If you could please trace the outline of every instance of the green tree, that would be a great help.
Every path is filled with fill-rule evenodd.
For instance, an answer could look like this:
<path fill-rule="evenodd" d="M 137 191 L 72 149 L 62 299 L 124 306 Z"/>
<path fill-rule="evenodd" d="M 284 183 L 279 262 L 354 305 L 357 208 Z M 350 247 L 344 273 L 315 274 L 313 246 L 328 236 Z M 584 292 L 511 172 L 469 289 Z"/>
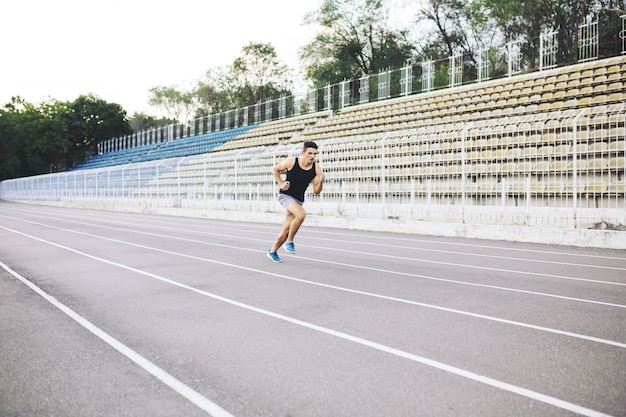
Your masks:
<path fill-rule="evenodd" d="M 590 0 L 581 2 L 576 0 L 536 0 L 530 1 L 508 0 L 426 0 L 424 9 L 415 17 L 418 23 L 431 22 L 433 29 L 420 46 L 422 57 L 447 57 L 460 50 L 466 55 L 466 60 L 475 60 L 474 54 L 478 48 L 503 47 L 507 41 L 521 41 L 521 51 L 527 68 L 537 67 L 540 48 L 540 34 L 551 31 L 557 31 L 558 48 L 557 59 L 559 63 L 569 63 L 576 60 L 578 28 L 581 23 L 600 20 L 600 27 L 606 31 L 600 34 L 600 44 L 614 49 L 620 32 L 618 17 L 625 11 L 625 0 Z M 613 54 L 614 50 L 605 53 Z"/>
<path fill-rule="evenodd" d="M 305 23 L 318 25 L 323 29 L 312 42 L 302 48 L 300 56 L 305 65 L 307 77 L 318 87 L 339 82 L 345 79 L 360 76 L 364 74 L 374 74 L 387 68 L 398 68 L 404 66 L 407 60 L 412 57 L 414 49 L 408 40 L 406 31 L 392 30 L 389 26 L 389 13 L 383 0 L 325 0 L 319 9 L 305 16 Z"/>
<path fill-rule="evenodd" d="M 126 112 L 119 104 L 107 102 L 92 94 L 80 96 L 68 105 L 68 111 L 65 118 L 68 128 L 68 133 L 74 147 L 72 157 L 73 163 L 75 164 L 96 153 L 98 144 L 103 141 L 133 133 L 127 118 Z"/>
<path fill-rule="evenodd" d="M 193 92 L 180 90 L 174 86 L 156 86 L 149 90 L 150 95 L 148 101 L 149 104 L 158 108 L 164 112 L 167 118 L 174 119 L 178 121 L 187 121 L 193 113 L 195 108 L 194 97 Z"/>
<path fill-rule="evenodd" d="M 231 65 L 225 68 L 209 69 L 202 80 L 198 82 L 194 94 L 198 107 L 196 115 L 201 116 L 236 108 L 241 108 L 252 105 L 258 102 L 276 98 L 282 95 L 292 95 L 292 82 L 290 69 L 280 61 L 274 47 L 270 44 L 257 43 L 251 42 L 243 47 L 240 56 L 236 58 Z"/>
<path fill-rule="evenodd" d="M 165 118 L 158 118 L 141 112 L 139 113 L 135 113 L 131 116 L 129 120 L 129 124 L 133 132 L 138 132 L 157 128 L 177 123 L 177 121 L 173 119 Z"/>
<path fill-rule="evenodd" d="M 0 144 L 3 164 L 2 178 L 33 175 L 60 170 L 66 168 L 66 158 L 72 147 L 64 119 L 68 112 L 67 103 L 51 100 L 36 106 L 17 97 L 4 107 L 0 114 Z"/>
<path fill-rule="evenodd" d="M 10 178 L 14 178 L 20 176 L 22 171 L 21 167 L 23 158 L 20 157 L 19 137 L 18 116 L 15 110 L 15 103 L 20 98 L 14 98 L 11 103 L 0 109 L 0 180 Z"/>
<path fill-rule="evenodd" d="M 228 84 L 225 80 L 228 74 L 222 69 L 209 69 L 202 80 L 199 80 L 194 91 L 194 96 L 198 105 L 196 109 L 196 117 L 201 117 L 227 110 L 233 106 L 233 102 L 227 89 Z"/>
<path fill-rule="evenodd" d="M 242 48 L 242 55 L 236 58 L 230 68 L 232 73 L 237 99 L 240 105 L 246 105 L 277 97 L 283 94 L 287 95 L 291 94 L 291 85 L 288 79 L 289 71 L 288 67 L 280 62 L 274 48 L 271 44 L 251 43 Z"/>

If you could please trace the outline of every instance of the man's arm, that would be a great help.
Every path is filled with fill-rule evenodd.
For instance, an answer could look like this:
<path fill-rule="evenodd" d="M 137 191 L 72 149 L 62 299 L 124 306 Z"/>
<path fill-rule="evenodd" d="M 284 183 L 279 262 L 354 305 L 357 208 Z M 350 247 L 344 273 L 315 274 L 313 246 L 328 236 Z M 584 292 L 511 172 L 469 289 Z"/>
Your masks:
<path fill-rule="evenodd" d="M 284 160 L 275 165 L 272 171 L 273 176 L 275 180 L 278 184 L 280 188 L 284 191 L 288 190 L 290 185 L 289 181 L 284 181 L 281 177 L 281 173 L 292 168 L 295 162 L 295 158 L 291 157 Z"/>
<path fill-rule="evenodd" d="M 320 165 L 316 163 L 315 168 L 316 166 L 316 175 L 313 180 L 313 185 L 314 187 L 313 192 L 317 195 L 321 193 L 323 188 L 323 184 L 325 177 L 325 175 Z"/>

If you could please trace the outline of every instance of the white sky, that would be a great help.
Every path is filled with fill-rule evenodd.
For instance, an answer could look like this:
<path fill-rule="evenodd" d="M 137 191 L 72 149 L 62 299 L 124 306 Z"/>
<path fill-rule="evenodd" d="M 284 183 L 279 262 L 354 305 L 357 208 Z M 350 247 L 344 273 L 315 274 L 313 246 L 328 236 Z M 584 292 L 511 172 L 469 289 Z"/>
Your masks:
<path fill-rule="evenodd" d="M 318 8 L 322 0 L 170 0 L 98 0 L 8 0 L 0 4 L 0 28 L 2 36 L 0 71 L 0 106 L 9 102 L 12 96 L 21 96 L 29 102 L 37 104 L 49 98 L 70 102 L 80 95 L 92 93 L 109 102 L 121 104 L 130 117 L 134 112 L 157 113 L 147 103 L 149 88 L 160 85 L 179 85 L 184 87 L 199 80 L 208 69 L 229 65 L 241 52 L 242 47 L 250 42 L 271 43 L 277 51 L 278 58 L 293 69 L 298 69 L 297 50 L 311 41 L 316 34 L 315 30 L 302 24 L 304 15 Z"/>

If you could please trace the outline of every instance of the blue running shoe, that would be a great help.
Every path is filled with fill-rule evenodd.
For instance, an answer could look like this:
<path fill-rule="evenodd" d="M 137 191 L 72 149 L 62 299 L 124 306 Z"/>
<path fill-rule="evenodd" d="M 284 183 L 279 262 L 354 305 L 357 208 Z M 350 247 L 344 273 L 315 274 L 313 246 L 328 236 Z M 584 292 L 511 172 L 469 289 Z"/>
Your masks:
<path fill-rule="evenodd" d="M 282 259 L 278 256 L 277 252 L 274 252 L 268 251 L 267 255 L 273 262 L 277 263 L 281 263 L 282 261 Z"/>
<path fill-rule="evenodd" d="M 294 254 L 296 253 L 295 247 L 293 242 L 288 242 L 288 241 L 284 243 L 283 248 L 288 252 Z"/>

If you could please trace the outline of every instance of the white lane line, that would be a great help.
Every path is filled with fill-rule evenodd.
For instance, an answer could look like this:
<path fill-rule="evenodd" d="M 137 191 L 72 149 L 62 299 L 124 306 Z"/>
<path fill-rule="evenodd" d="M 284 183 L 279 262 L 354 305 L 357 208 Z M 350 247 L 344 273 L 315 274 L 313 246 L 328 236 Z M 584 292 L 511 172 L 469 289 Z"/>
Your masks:
<path fill-rule="evenodd" d="M 548 244 L 528 243 L 534 245 L 542 245 L 547 248 L 541 250 L 523 248 L 505 247 L 492 245 L 452 242 L 393 236 L 368 236 L 369 239 L 378 240 L 405 241 L 411 243 L 425 243 L 434 245 L 455 246 L 483 249 L 492 249 L 504 251 L 546 254 L 584 258 L 616 260 L 626 260 L 626 257 L 611 256 L 549 250 L 548 247 L 553 246 Z M 274 234 L 275 226 L 264 226 L 257 223 L 248 225 L 241 222 L 235 222 L 217 219 L 206 219 L 186 218 L 180 217 L 176 220 L 198 220 L 195 222 L 188 222 L 190 226 L 207 227 L 207 222 L 214 221 L 211 225 L 211 229 L 217 229 L 232 230 L 237 227 L 242 233 L 248 233 L 251 227 L 259 230 L 263 233 Z M 336 232 L 322 230 L 308 226 L 304 226 L 303 229 L 307 229 L 307 233 L 314 235 L 325 235 L 345 237 L 350 236 L 357 238 L 361 238 L 364 236 L 346 231 Z M 330 239 L 327 237 L 318 237 L 308 236 L 309 239 L 343 241 L 340 239 Z M 155 220 L 150 221 L 155 224 L 171 224 L 167 222 Z M 414 247 L 409 249 L 424 250 L 432 250 L 427 248 Z M 103 219 L 103 221 L 117 222 L 118 217 L 114 219 Z M 458 252 L 467 255 L 472 255 L 474 253 Z M 503 241 L 506 243 L 522 243 L 520 242 L 513 242 Z M 590 265 L 593 267 L 603 267 L 600 265 Z M 357 243 L 364 243 L 360 239 Z M 463 238 L 467 241 L 473 239 Z M 570 265 L 579 265 L 574 263 L 570 263 Z M 397 247 L 408 248 L 405 246 L 399 246 Z M 367 243 L 370 244 L 377 245 L 377 243 Z M 127 223 L 132 224 L 136 225 L 136 223 Z"/>
<path fill-rule="evenodd" d="M 387 274 L 411 277 L 428 280 L 497 290 L 558 299 L 577 302 L 621 308 L 626 308 L 626 305 L 572 297 L 506 287 L 468 282 L 403 272 L 370 267 L 365 266 L 299 256 L 299 259 L 309 260 L 318 263 L 324 263 L 383 273 Z M 157 251 L 161 249 L 134 244 L 129 242 L 58 227 L 28 220 L 4 216 L 0 216 L 20 221 L 26 223 L 34 224 L 57 230 L 68 232 L 124 244 L 136 246 Z M 243 250 L 257 253 L 260 251 L 253 249 L 243 248 L 235 246 L 203 241 L 171 236 L 148 232 L 142 232 L 134 230 L 132 233 L 158 237 L 213 246 L 235 249 L 239 251 Z M 354 291 L 352 290 L 340 287 L 335 287 L 316 282 L 301 280 L 292 277 L 268 273 L 271 275 L 321 286 L 349 291 Z M 118 228 L 107 226 L 99 226 L 97 227 L 128 232 L 128 229 Z M 221 264 L 235 268 L 245 268 L 238 265 L 222 263 Z M 169 252 L 171 254 L 184 257 L 187 255 L 181 253 Z M 203 258 L 197 258 L 202 261 L 220 263 L 218 262 Z M 590 280 L 590 282 L 611 283 L 607 282 Z M 88 224 L 81 222 L 75 222 L 73 223 Z M 563 279 L 570 279 L 568 276 Z M 265 273 L 263 270 L 258 272 Z M 371 295 L 382 297 L 378 295 Z"/>
<path fill-rule="evenodd" d="M 373 242 L 356 241 L 333 238 L 335 239 L 309 236 L 309 239 L 316 240 L 320 240 L 337 242 L 343 244 L 356 244 L 394 248 L 417 251 L 459 255 L 483 258 L 488 258 L 517 261 L 521 262 L 573 266 L 577 267 L 623 271 L 625 267 L 614 267 L 610 266 L 546 260 L 495 255 L 480 253 L 466 252 L 420 247 L 410 247 L 398 245 Z M 568 253 L 549 251 L 541 251 L 510 248 L 504 248 L 493 246 L 486 246 L 463 244 L 457 245 L 474 247 L 483 249 L 495 249 L 536 253 L 547 254 L 575 256 L 578 258 L 585 257 L 601 259 L 620 260 L 626 260 L 626 258 L 613 257 L 594 255 Z M 186 231 L 184 232 L 230 237 L 256 241 L 262 241 L 259 239 L 237 235 L 216 233 L 197 230 L 182 229 L 169 226 L 143 226 L 135 223 L 109 219 L 103 219 L 102 221 L 110 223 L 163 229 L 167 230 Z M 82 223 L 74 220 L 67 220 L 67 217 L 60 218 L 47 215 L 33 214 L 31 212 L 31 216 L 64 221 L 68 221 L 81 224 Z M 433 243 L 425 240 L 414 240 L 394 238 L 385 238 L 392 240 L 405 240 L 411 242 L 415 241 L 429 243 Z M 232 231 L 233 227 L 226 227 L 220 226 L 211 228 L 222 229 Z M 406 258 L 408 259 L 419 260 L 425 262 L 434 262 L 426 259 Z M 152 222 L 159 224 L 168 224 L 163 222 Z M 319 246 L 305 245 L 311 247 L 320 248 Z M 481 266 L 472 266 L 475 268 L 485 268 Z M 24 214 L 21 211 L 14 214 Z M 333 248 L 333 250 L 342 250 L 339 248 Z M 99 225 L 98 227 L 111 227 Z M 456 243 L 446 243 L 449 244 L 456 245 Z M 378 255 L 376 252 L 370 255 Z M 344 236 L 351 236 L 349 233 Z M 328 245 L 323 247 L 328 249 Z M 464 263 L 459 265 L 466 266 Z M 88 225 L 94 225 L 92 222 Z"/>
<path fill-rule="evenodd" d="M 368 252 L 350 250 L 338 248 L 334 248 L 331 250 L 364 255 L 384 257 L 393 259 L 436 264 L 440 265 L 460 267 L 471 269 L 487 270 L 495 272 L 503 272 L 513 274 L 544 277 L 558 279 L 621 286 L 626 286 L 626 283 L 593 279 L 523 271 L 472 265 L 430 260 Z M 185 232 L 224 237 L 267 242 L 263 240 L 249 237 L 234 236 L 230 234 L 213 233 L 190 230 L 184 230 Z M 34 216 L 49 219 L 68 221 L 72 223 L 94 226 L 94 224 L 72 220 L 67 220 L 46 216 Z M 52 228 L 56 227 L 19 218 L 4 216 L 0 216 L 19 221 L 36 224 Z M 129 231 L 128 229 L 109 226 L 96 225 L 97 227 L 114 230 Z M 327 250 L 328 246 L 319 246 L 302 244 L 299 246 Z M 134 230 L 133 233 L 170 237 L 168 236 Z M 170 227 L 158 227 L 167 230 L 174 230 L 180 233 L 181 229 Z M 76 231 L 72 231 L 68 229 L 58 228 L 60 230 L 70 231 L 74 233 L 81 233 Z M 566 264 L 573 266 L 588 266 L 577 264 Z M 120 222 L 119 223 L 137 226 L 136 224 Z M 484 285 L 467 283 L 469 285 L 483 286 Z M 187 240 L 181 238 L 169 237 L 173 239 Z M 505 287 L 494 287 L 492 288 L 505 289 Z M 424 276 L 419 276 L 427 279 L 431 278 Z M 590 269 L 596 266 L 589 265 Z M 619 270 L 625 269 L 623 268 L 616 268 Z M 461 280 L 456 282 L 463 283 Z M 330 261 L 327 263 L 336 263 Z M 455 282 L 451 280 L 447 280 L 450 282 Z"/>
<path fill-rule="evenodd" d="M 78 250 L 1 226 L 0 227 L 18 234 L 97 261 L 131 271 L 177 287 L 253 312 L 326 334 L 355 343 L 389 354 L 393 355 L 471 380 L 559 408 L 590 417 L 611 417 L 610 415 L 591 409 L 554 397 L 501 381 L 447 364 L 354 336 L 277 313 L 240 302 L 199 289 L 155 274 L 89 254 Z M 215 261 L 215 263 L 223 264 L 225 263 Z"/>
<path fill-rule="evenodd" d="M 551 328 L 460 310 L 394 297 L 327 284 L 242 266 L 162 249 L 101 236 L 40 224 L 51 228 L 113 242 L 141 248 L 199 261 L 214 263 L 220 265 L 249 271 L 274 277 L 354 294 L 428 308 L 506 324 L 595 342 L 622 348 L 626 348 L 626 344 L 619 342 L 562 330 Z M 626 305 L 614 304 L 582 299 L 552 295 L 528 291 L 473 284 L 480 287 L 486 287 L 492 289 L 500 289 L 534 295 L 546 296 L 573 301 L 585 302 L 613 307 L 626 308 Z M 360 266 L 327 261 L 322 262 L 343 266 L 348 266 L 373 271 L 412 277 L 423 277 L 419 275 Z M 189 242 L 203 243 L 215 246 L 237 249 L 243 249 L 234 246 L 211 243 L 144 232 L 137 233 Z M 456 282 L 450 280 L 425 277 L 429 279 L 448 282 Z M 0 228 L 20 234 L 24 233 L 0 226 Z M 312 258 L 300 257 L 298 258 L 321 262 Z"/>
<path fill-rule="evenodd" d="M 13 276 L 76 322 L 119 352 L 138 365 L 192 403 L 196 406 L 214 417 L 232 417 L 234 416 L 222 408 L 179 380 L 138 353 L 122 343 L 74 311 L 12 269 L 7 265 L 0 261 L 0 267 Z"/>

